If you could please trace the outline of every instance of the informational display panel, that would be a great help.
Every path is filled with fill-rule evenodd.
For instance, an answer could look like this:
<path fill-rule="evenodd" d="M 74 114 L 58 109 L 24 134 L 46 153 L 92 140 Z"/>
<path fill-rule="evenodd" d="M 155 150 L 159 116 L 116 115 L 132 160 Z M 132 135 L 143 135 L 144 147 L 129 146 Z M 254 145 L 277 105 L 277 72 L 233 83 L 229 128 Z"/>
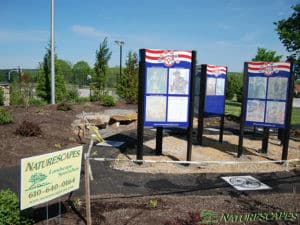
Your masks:
<path fill-rule="evenodd" d="M 191 82 L 192 51 L 166 50 L 161 50 L 145 49 L 145 77 L 144 110 L 145 114 L 144 121 L 144 126 L 165 127 L 188 127 L 189 123 L 188 117 L 189 113 L 190 95 L 189 96 Z"/>
<path fill-rule="evenodd" d="M 21 159 L 21 204 L 20 206 L 21 210 L 46 202 L 70 192 L 79 188 L 82 154 L 82 146 L 76 147 L 42 155 Z"/>
<path fill-rule="evenodd" d="M 246 70 L 246 98 L 245 121 L 245 125 L 250 126 L 259 126 L 281 128 L 285 128 L 285 120 L 287 112 L 288 103 L 288 95 L 291 73 L 291 64 L 287 62 L 248 62 Z"/>
<path fill-rule="evenodd" d="M 209 65 L 207 65 L 206 76 L 206 84 L 205 105 L 205 116 L 220 116 L 224 115 L 225 97 L 225 87 L 227 75 L 227 68 L 223 66 Z"/>

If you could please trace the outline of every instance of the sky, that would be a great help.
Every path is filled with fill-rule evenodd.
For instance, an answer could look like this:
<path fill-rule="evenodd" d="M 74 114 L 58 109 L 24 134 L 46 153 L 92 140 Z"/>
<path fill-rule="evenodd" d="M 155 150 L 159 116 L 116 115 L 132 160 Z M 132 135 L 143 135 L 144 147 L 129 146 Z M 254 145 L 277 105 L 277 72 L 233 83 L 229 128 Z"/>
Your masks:
<path fill-rule="evenodd" d="M 81 60 L 88 62 L 90 66 L 94 66 L 96 50 L 106 36 L 108 41 L 108 46 L 112 53 L 108 66 L 119 66 L 120 60 L 120 49 L 114 40 L 120 40 L 125 42 L 122 55 L 123 67 L 129 51 L 138 52 L 141 48 L 184 50 L 195 50 L 197 54 L 197 64 L 211 64 L 228 66 L 228 71 L 235 72 L 242 72 L 244 61 L 250 61 L 256 54 L 258 47 L 276 51 L 278 55 L 284 55 L 283 61 L 288 54 L 281 42 L 275 28 L 274 22 L 290 17 L 293 12 L 291 6 L 298 4 L 300 0 L 163 0 L 153 0 L 149 1 L 139 0 L 55 0 L 55 47 L 58 58 L 66 60 L 73 64 Z M 37 68 L 46 52 L 50 39 L 50 6 L 51 0 L 0 0 L 0 69 L 23 68 L 32 69 Z"/>

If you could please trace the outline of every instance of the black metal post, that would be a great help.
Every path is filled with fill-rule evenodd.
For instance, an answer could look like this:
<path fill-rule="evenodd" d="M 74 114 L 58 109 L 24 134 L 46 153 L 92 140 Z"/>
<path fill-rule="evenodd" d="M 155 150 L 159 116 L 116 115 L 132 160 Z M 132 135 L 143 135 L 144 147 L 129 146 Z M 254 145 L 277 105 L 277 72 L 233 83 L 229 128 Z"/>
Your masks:
<path fill-rule="evenodd" d="M 163 127 L 156 127 L 156 155 L 162 155 L 162 151 L 163 135 Z"/>
<path fill-rule="evenodd" d="M 219 142 L 222 143 L 223 141 L 224 126 L 224 120 L 225 116 L 223 116 L 225 115 L 221 116 L 220 123 L 220 129 L 219 138 Z"/>
<path fill-rule="evenodd" d="M 203 141 L 203 129 L 204 125 L 205 107 L 205 99 L 206 93 L 207 69 L 207 65 L 201 65 L 201 69 L 200 86 L 200 93 L 199 100 L 198 117 L 198 121 L 197 136 L 197 140 L 200 145 L 202 145 Z"/>
<path fill-rule="evenodd" d="M 268 151 L 268 145 L 269 133 L 269 129 L 268 127 L 264 127 L 263 130 L 263 135 L 262 146 L 261 153 L 267 153 Z"/>
<path fill-rule="evenodd" d="M 191 75 L 190 88 L 189 92 L 190 100 L 189 112 L 188 119 L 189 123 L 187 131 L 187 161 L 191 161 L 192 149 L 192 140 L 193 126 L 194 108 L 194 92 L 195 88 L 196 62 L 196 51 L 192 51 L 192 56 Z"/>
<path fill-rule="evenodd" d="M 246 95 L 247 87 L 246 89 L 247 81 L 248 63 L 246 62 L 244 63 L 243 86 L 243 90 L 242 103 L 240 119 L 240 130 L 238 146 L 238 157 L 242 156 L 243 152 L 243 147 L 244 129 L 244 125 L 246 110 Z"/>
<path fill-rule="evenodd" d="M 292 105 L 293 100 L 294 82 L 294 77 L 293 64 L 291 63 L 289 88 L 287 105 L 286 109 L 287 109 L 285 121 L 285 127 L 283 137 L 283 143 L 282 156 L 282 160 L 287 160 L 288 154 L 288 149 L 290 132 L 291 124 Z"/>
<path fill-rule="evenodd" d="M 139 68 L 139 80 L 138 99 L 138 115 L 137 134 L 137 160 L 142 160 L 143 158 L 143 145 L 144 125 L 144 100 L 145 80 L 145 49 L 140 49 L 139 52 L 140 57 Z"/>
<path fill-rule="evenodd" d="M 225 111 L 225 98 L 226 96 L 224 96 L 224 102 L 223 115 L 221 116 L 220 125 L 219 141 L 221 144 L 223 141 L 224 127 Z M 224 90 L 226 90 L 227 86 L 227 73 L 228 69 L 226 66 L 226 79 L 225 86 Z M 223 94 L 225 95 L 225 93 Z"/>

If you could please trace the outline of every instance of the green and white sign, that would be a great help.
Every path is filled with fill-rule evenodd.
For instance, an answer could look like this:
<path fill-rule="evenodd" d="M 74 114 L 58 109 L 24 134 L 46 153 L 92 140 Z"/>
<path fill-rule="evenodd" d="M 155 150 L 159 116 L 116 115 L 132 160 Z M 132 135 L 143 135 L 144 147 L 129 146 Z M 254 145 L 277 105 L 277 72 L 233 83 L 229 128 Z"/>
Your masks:
<path fill-rule="evenodd" d="M 21 190 L 20 194 L 21 204 L 21 210 L 46 202 L 56 198 L 79 188 L 82 153 L 82 146 L 71 148 L 42 155 L 21 159 Z"/>

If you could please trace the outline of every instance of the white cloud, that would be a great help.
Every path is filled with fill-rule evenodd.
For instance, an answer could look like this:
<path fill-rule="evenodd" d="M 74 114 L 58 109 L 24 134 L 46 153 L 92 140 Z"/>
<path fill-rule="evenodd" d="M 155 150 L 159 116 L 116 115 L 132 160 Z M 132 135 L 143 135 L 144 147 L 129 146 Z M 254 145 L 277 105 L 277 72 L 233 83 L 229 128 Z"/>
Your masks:
<path fill-rule="evenodd" d="M 4 30 L 0 30 L 0 41 L 5 42 L 27 41 L 34 42 L 44 42 L 48 40 L 49 38 L 49 31 L 36 30 L 28 31 L 23 31 L 17 30 L 19 31 L 13 31 L 9 30 L 9 31 Z"/>
<path fill-rule="evenodd" d="M 95 28 L 90 26 L 74 25 L 71 28 L 72 31 L 79 34 L 86 36 L 99 38 L 100 37 L 109 37 L 112 36 L 107 33 L 100 31 Z"/>

